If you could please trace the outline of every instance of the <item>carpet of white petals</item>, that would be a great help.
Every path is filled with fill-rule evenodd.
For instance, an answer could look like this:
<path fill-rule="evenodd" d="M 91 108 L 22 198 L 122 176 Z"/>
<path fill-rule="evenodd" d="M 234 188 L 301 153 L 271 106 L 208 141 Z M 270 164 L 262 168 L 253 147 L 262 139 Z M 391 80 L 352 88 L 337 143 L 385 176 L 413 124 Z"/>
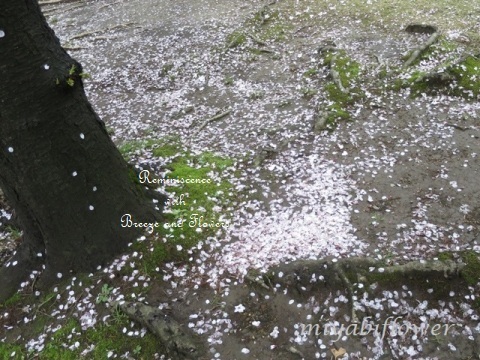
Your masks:
<path fill-rule="evenodd" d="M 274 61 L 260 57 L 253 61 L 245 49 L 222 50 L 227 35 L 243 24 L 243 19 L 260 6 L 260 2 L 246 1 L 240 6 L 232 1 L 148 1 L 141 5 L 128 1 L 114 3 L 115 15 L 107 16 L 100 10 L 103 0 L 65 12 L 55 12 L 57 33 L 64 43 L 77 33 L 108 28 L 120 24 L 133 24 L 106 32 L 104 39 L 79 38 L 69 44 L 80 49 L 73 54 L 93 77 L 85 83 L 90 99 L 113 133 L 117 143 L 138 138 L 177 135 L 194 151 L 210 150 L 236 158 L 250 157 L 250 164 L 229 179 L 239 194 L 232 217 L 231 226 L 217 237 L 207 239 L 188 252 L 192 255 L 190 264 L 159 264 L 158 270 L 163 276 L 164 302 L 155 306 L 183 311 L 186 324 L 197 333 L 207 335 L 210 346 L 208 358 L 217 359 L 259 359 L 332 358 L 332 341 L 336 339 L 349 353 L 341 359 L 466 359 L 480 347 L 480 321 L 473 307 L 479 289 L 472 287 L 460 298 L 454 292 L 442 301 L 417 300 L 419 295 L 404 285 L 401 289 L 379 291 L 356 284 L 355 308 L 372 316 L 367 322 L 380 331 L 363 337 L 335 336 L 306 336 L 300 329 L 314 319 L 321 319 L 324 326 L 348 326 L 350 301 L 344 291 L 300 297 L 284 284 L 271 284 L 273 291 L 246 290 L 244 278 L 248 271 L 265 272 L 269 267 L 297 260 L 367 256 L 385 260 L 387 264 L 429 258 L 443 250 L 480 250 L 480 239 L 475 238 L 477 228 L 464 219 L 478 205 L 478 145 L 479 125 L 471 122 L 479 115 L 479 104 L 445 96 L 410 98 L 408 91 L 386 91 L 379 97 L 365 88 L 366 99 L 352 108 L 353 122 L 343 123 L 333 132 L 312 133 L 315 106 L 326 106 L 322 99 L 306 100 L 299 89 L 304 86 L 318 86 L 302 74 L 318 64 L 317 46 L 326 39 L 333 39 L 375 77 L 372 54 L 397 67 L 402 54 L 423 41 L 389 29 L 360 30 L 341 17 L 335 27 L 330 20 L 307 38 L 293 35 L 289 42 L 271 42 L 269 48 L 282 55 Z M 77 294 L 73 289 L 83 286 L 73 279 L 71 285 L 57 294 L 58 307 L 51 315 L 60 319 L 72 309 L 84 329 L 109 320 L 109 315 L 99 316 L 92 290 L 97 283 Z M 382 334 L 385 314 L 402 317 L 402 323 L 411 327 L 437 323 L 458 325 L 439 343 L 434 343 L 435 337 L 416 334 L 399 334 L 394 327 Z M 141 254 L 123 255 L 102 271 L 109 278 L 128 266 L 133 268 L 131 275 L 121 278 L 129 290 L 152 286 L 152 281 L 134 266 Z M 290 19 L 300 30 L 303 20 L 318 16 L 340 16 L 334 5 L 319 13 L 305 4 L 292 12 Z M 197 132 L 198 122 L 228 108 L 231 115 Z M 42 349 L 46 338 L 58 329 L 48 327 L 43 335 L 27 344 L 33 353 Z M 145 297 L 112 289 L 111 300 L 145 301 Z M 147 152 L 137 152 L 136 161 L 155 167 L 162 163 Z M 264 322 L 258 309 L 270 301 L 277 314 Z M 279 149 L 274 157 L 255 165 L 255 159 L 262 149 Z M 82 348 L 86 357 L 94 344 L 80 344 L 72 332 L 68 348 Z M 446 123 L 456 123 L 465 118 L 472 131 L 461 133 Z M 133 325 L 124 329 L 125 336 L 143 336 L 146 331 Z M 387 204 L 383 216 L 373 216 L 372 208 Z M 110 349 L 105 358 L 129 358 Z M 28 323 L 35 314 L 26 309 L 23 322 Z M 456 30 L 445 33 L 453 39 L 462 33 Z M 245 329 L 260 329 L 257 339 Z M 438 64 L 426 62 L 420 65 L 427 70 Z M 165 76 L 161 69 L 168 64 L 171 77 Z M 233 84 L 225 84 L 228 75 L 234 78 Z M 421 173 L 429 168 L 438 175 Z M 448 205 L 448 210 L 439 209 L 440 203 Z"/>

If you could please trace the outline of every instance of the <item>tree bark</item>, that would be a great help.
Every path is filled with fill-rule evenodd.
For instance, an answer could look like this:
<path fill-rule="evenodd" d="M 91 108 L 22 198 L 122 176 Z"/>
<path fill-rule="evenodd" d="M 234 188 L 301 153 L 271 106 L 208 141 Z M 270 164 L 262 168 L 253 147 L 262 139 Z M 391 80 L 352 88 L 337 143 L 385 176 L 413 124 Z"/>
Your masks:
<path fill-rule="evenodd" d="M 109 137 L 103 124 L 88 102 L 83 89 L 81 65 L 68 55 L 46 23 L 36 0 L 11 0 L 0 2 L 0 184 L 10 205 L 14 208 L 17 221 L 23 231 L 23 241 L 16 253 L 0 271 L 0 301 L 5 300 L 16 291 L 20 282 L 26 280 L 33 269 L 45 266 L 39 281 L 44 286 L 51 285 L 60 275 L 72 271 L 89 271 L 125 249 L 126 245 L 140 235 L 141 228 L 121 228 L 120 217 L 126 213 L 132 214 L 134 221 L 149 222 L 161 219 L 160 211 L 154 209 L 153 204 L 145 195 L 143 189 L 132 180 L 131 170 Z"/>

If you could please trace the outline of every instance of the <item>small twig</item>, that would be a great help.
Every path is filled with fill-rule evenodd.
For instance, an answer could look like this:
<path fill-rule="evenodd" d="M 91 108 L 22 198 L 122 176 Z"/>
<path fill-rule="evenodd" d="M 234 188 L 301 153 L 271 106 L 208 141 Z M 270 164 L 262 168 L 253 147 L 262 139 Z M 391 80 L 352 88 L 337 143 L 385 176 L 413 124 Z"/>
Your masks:
<path fill-rule="evenodd" d="M 65 45 L 61 47 L 63 47 L 63 49 L 71 51 L 76 51 L 86 49 L 86 47 L 78 47 Z"/>
<path fill-rule="evenodd" d="M 216 121 L 230 114 L 231 113 L 231 109 L 228 110 L 222 113 L 216 115 L 208 119 L 204 120 L 192 137 L 194 137 L 207 125 L 211 122 Z"/>
<path fill-rule="evenodd" d="M 115 38 L 115 37 L 100 36 L 96 36 L 92 38 L 91 41 L 106 40 L 111 40 Z"/>
<path fill-rule="evenodd" d="M 68 40 L 71 41 L 77 39 L 81 39 L 81 38 L 89 36 L 102 31 L 103 30 L 95 30 L 97 31 L 84 32 L 77 35 L 75 35 Z"/>
<path fill-rule="evenodd" d="M 54 14 L 50 14 L 58 10 L 62 9 L 62 12 L 67 13 L 72 10 L 80 8 L 86 6 L 86 3 L 79 3 L 81 4 L 74 5 L 67 8 L 55 7 L 51 7 L 46 9 L 42 9 L 42 11 L 44 14 L 45 15 L 52 15 Z"/>
<path fill-rule="evenodd" d="M 312 25 L 305 25 L 307 26 L 303 26 L 298 29 L 294 32 L 296 34 L 308 28 L 312 27 Z"/>
<path fill-rule="evenodd" d="M 258 52 L 267 53 L 274 53 L 274 51 L 267 49 L 251 49 Z"/>
<path fill-rule="evenodd" d="M 46 15 L 52 12 L 54 12 L 60 8 L 58 7 L 53 7 L 48 9 L 42 10 L 42 11 L 44 15 Z"/>
<path fill-rule="evenodd" d="M 53 293 L 55 294 L 50 295 L 47 299 L 37 306 L 36 311 L 37 311 L 44 305 L 49 302 L 55 297 L 56 297 L 57 294 Z"/>
<path fill-rule="evenodd" d="M 446 126 L 449 126 L 461 131 L 465 131 L 470 129 L 469 127 L 465 127 L 467 128 L 457 125 L 458 124 L 445 123 Z"/>

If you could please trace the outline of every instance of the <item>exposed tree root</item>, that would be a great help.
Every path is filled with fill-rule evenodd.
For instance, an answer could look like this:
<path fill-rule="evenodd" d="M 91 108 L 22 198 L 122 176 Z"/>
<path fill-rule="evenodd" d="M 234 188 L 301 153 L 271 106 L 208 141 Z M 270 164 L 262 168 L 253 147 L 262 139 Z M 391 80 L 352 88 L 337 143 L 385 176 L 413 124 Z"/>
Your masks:
<path fill-rule="evenodd" d="M 298 289 L 302 288 L 301 294 L 306 289 L 311 291 L 325 288 L 332 289 L 345 288 L 348 293 L 352 322 L 356 323 L 360 321 L 355 309 L 355 291 L 354 284 L 359 283 L 371 283 L 380 281 L 387 285 L 392 283 L 392 279 L 398 279 L 406 284 L 413 281 L 418 282 L 428 278 L 432 279 L 459 278 L 466 267 L 464 262 L 444 261 L 415 261 L 404 264 L 387 266 L 372 258 L 355 258 L 338 259 L 312 260 L 303 260 L 277 266 L 268 272 L 274 276 L 275 283 L 283 283 L 285 286 Z M 277 275 L 283 273 L 281 277 Z"/>
<path fill-rule="evenodd" d="M 337 54 L 336 54 L 332 56 L 330 64 L 330 73 L 333 80 L 333 81 L 337 87 L 342 93 L 347 94 L 349 93 L 349 90 L 344 87 L 341 80 L 339 73 L 336 70 L 336 64 Z"/>
<path fill-rule="evenodd" d="M 267 290 L 271 290 L 271 289 L 264 281 L 261 277 L 255 277 L 249 274 L 248 273 L 245 277 L 245 280 L 247 280 L 251 282 L 252 283 L 260 285 L 262 287 Z"/>
<path fill-rule="evenodd" d="M 13 256 L 2 266 L 0 264 L 0 303 L 5 301 L 16 293 L 19 289 L 22 281 L 27 281 L 32 270 L 38 269 L 42 263 L 42 257 L 40 257 L 36 254 L 43 253 L 43 249 L 40 246 L 40 244 L 34 244 L 39 246 L 35 248 L 24 242 L 16 250 Z"/>
<path fill-rule="evenodd" d="M 262 46 L 266 46 L 267 44 L 259 39 L 251 33 L 250 32 L 246 32 L 246 36 L 247 34 L 253 41 Z"/>
<path fill-rule="evenodd" d="M 258 149 L 258 153 L 255 157 L 254 161 L 253 162 L 254 166 L 260 166 L 264 161 L 268 159 L 272 159 L 286 148 L 290 142 L 292 142 L 298 139 L 298 136 L 292 138 L 283 140 L 275 147 L 270 146 Z"/>
<path fill-rule="evenodd" d="M 347 289 L 348 294 L 349 298 L 350 304 L 352 304 L 351 309 L 351 314 L 352 322 L 357 323 L 359 322 L 358 316 L 356 314 L 354 306 L 353 307 L 354 301 L 354 290 L 352 285 L 350 281 L 346 275 L 340 263 L 334 263 L 333 267 L 334 269 L 342 280 L 344 285 Z"/>
<path fill-rule="evenodd" d="M 127 315 L 132 320 L 144 326 L 160 339 L 161 343 L 165 346 L 171 358 L 176 359 L 199 359 L 204 352 L 203 346 L 198 338 L 170 316 L 164 312 L 154 307 L 140 303 L 113 303 L 113 308 L 117 307 Z"/>
<path fill-rule="evenodd" d="M 465 131 L 471 129 L 468 127 L 463 127 L 456 124 L 446 123 L 444 124 L 447 126 L 449 126 L 461 131 Z"/>
<path fill-rule="evenodd" d="M 414 50 L 408 60 L 403 64 L 403 68 L 407 68 L 408 67 L 416 61 L 421 55 L 424 52 L 433 44 L 437 41 L 440 34 L 439 32 L 434 32 L 423 45 Z"/>

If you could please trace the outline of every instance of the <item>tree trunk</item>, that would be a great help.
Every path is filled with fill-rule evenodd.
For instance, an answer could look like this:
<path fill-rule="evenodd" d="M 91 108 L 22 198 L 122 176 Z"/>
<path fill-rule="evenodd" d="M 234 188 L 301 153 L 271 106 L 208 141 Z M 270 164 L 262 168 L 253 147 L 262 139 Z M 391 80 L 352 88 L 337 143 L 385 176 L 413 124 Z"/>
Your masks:
<path fill-rule="evenodd" d="M 160 219 L 160 212 L 155 210 L 152 201 L 147 199 L 142 188 L 134 183 L 130 169 L 110 139 L 103 124 L 90 105 L 84 93 L 81 66 L 65 52 L 44 18 L 36 0 L 0 0 L 0 184 L 10 205 L 14 208 L 16 217 L 23 232 L 23 241 L 16 253 L 0 271 L 0 301 L 10 297 L 33 269 L 45 265 L 39 282 L 45 286 L 51 285 L 61 272 L 64 276 L 70 271 L 89 271 L 121 251 L 140 234 L 141 228 L 121 228 L 121 216 L 126 213 L 132 214 L 133 221 L 150 222 Z"/>

